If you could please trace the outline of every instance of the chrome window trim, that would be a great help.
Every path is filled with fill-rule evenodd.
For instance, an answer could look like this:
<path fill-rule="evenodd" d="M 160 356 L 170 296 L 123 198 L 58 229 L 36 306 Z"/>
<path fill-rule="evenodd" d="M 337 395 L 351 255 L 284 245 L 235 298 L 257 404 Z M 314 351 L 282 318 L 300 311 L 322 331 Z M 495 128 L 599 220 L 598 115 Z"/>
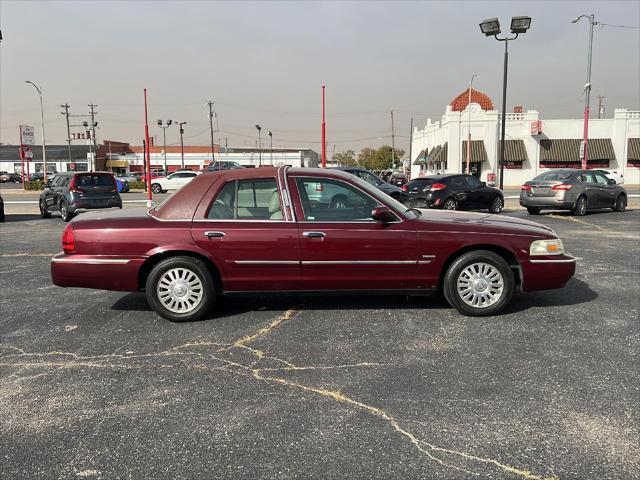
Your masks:
<path fill-rule="evenodd" d="M 193 219 L 194 223 L 251 223 L 264 223 L 273 224 L 282 223 L 291 224 L 291 221 L 281 220 L 263 220 L 245 219 L 247 220 L 239 219 Z"/>

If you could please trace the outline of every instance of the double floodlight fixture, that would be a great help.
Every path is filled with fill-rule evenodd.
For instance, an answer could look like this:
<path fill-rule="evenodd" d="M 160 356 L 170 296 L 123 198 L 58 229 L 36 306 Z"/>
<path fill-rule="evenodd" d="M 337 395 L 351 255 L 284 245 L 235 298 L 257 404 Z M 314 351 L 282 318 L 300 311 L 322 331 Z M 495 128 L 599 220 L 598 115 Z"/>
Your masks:
<path fill-rule="evenodd" d="M 511 33 L 516 34 L 526 33 L 526 31 L 530 28 L 531 22 L 531 17 L 525 16 L 516 16 L 511 18 Z M 496 36 L 501 33 L 499 18 L 490 18 L 483 21 L 479 24 L 482 32 L 487 36 Z"/>
<path fill-rule="evenodd" d="M 259 131 L 261 130 L 261 126 L 257 124 L 256 123 L 255 128 Z"/>
<path fill-rule="evenodd" d="M 166 121 L 166 125 L 169 126 L 171 126 L 173 122 L 170 119 Z M 163 126 L 163 120 L 158 120 L 156 125 Z"/>

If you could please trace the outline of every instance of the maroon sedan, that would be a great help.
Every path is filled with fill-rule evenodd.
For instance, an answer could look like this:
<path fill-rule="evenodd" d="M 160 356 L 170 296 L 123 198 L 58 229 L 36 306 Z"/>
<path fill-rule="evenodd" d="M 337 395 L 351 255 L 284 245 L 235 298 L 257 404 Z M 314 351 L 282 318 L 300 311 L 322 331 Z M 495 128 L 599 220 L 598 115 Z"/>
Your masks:
<path fill-rule="evenodd" d="M 230 170 L 200 175 L 156 208 L 90 213 L 77 218 L 65 228 L 62 240 L 64 252 L 53 257 L 51 267 L 53 282 L 61 287 L 81 287 L 132 292 L 145 291 L 149 303 L 158 314 L 170 320 L 186 321 L 203 317 L 214 305 L 218 295 L 245 295 L 331 292 L 421 294 L 442 290 L 448 302 L 466 316 L 494 315 L 506 306 L 516 288 L 525 291 L 562 288 L 575 272 L 575 259 L 564 253 L 562 242 L 551 229 L 533 222 L 484 214 L 411 209 L 404 206 L 358 177 L 337 170 L 280 168 Z"/>

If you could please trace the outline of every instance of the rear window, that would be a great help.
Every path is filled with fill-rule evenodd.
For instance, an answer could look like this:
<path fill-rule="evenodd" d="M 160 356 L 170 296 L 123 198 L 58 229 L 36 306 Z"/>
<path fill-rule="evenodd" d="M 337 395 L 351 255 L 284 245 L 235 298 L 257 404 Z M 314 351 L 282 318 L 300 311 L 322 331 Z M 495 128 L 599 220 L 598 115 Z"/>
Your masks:
<path fill-rule="evenodd" d="M 546 172 L 539 175 L 532 180 L 536 181 L 563 181 L 568 179 L 574 173 L 571 171 L 549 171 L 551 172 Z"/>
<path fill-rule="evenodd" d="M 431 185 L 434 183 L 436 183 L 437 179 L 429 178 L 417 178 L 419 179 L 414 179 L 409 182 L 409 187 L 415 186 L 417 187 Z"/>
<path fill-rule="evenodd" d="M 76 186 L 110 186 L 114 185 L 114 177 L 109 174 L 84 174 L 76 176 Z"/>

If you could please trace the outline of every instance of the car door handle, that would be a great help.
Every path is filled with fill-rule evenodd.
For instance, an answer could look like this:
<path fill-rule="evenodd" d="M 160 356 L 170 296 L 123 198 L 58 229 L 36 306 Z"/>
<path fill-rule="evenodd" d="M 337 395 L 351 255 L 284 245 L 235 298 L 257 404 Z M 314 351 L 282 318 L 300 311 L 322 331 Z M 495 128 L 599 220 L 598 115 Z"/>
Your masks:
<path fill-rule="evenodd" d="M 309 238 L 322 238 L 326 236 L 327 235 L 323 232 L 315 231 L 306 231 L 308 232 L 303 232 L 303 236 Z"/>
<path fill-rule="evenodd" d="M 209 238 L 221 238 L 225 236 L 225 234 L 224 232 L 216 231 L 207 231 L 203 233 L 205 234 L 204 235 Z"/>

